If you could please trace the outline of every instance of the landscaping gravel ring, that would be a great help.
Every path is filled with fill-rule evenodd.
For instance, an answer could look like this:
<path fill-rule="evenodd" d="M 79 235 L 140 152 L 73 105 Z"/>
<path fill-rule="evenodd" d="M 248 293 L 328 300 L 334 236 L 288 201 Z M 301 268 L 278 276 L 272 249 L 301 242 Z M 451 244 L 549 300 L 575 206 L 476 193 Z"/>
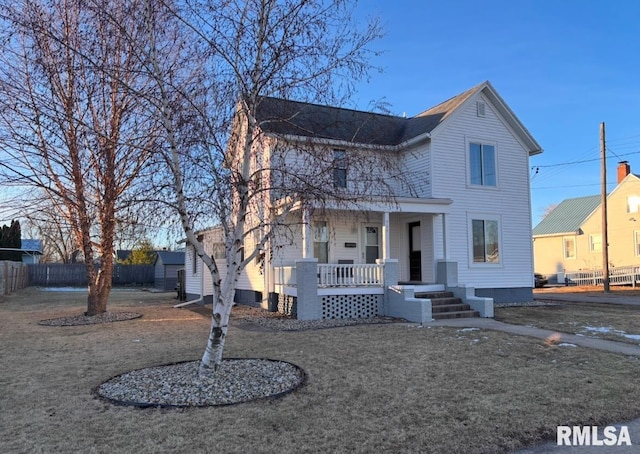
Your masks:
<path fill-rule="evenodd" d="M 111 378 L 95 388 L 95 393 L 101 398 L 117 405 L 133 406 L 141 408 L 170 408 L 226 406 L 267 398 L 279 398 L 300 388 L 306 381 L 306 373 L 300 367 L 285 361 L 262 358 L 225 358 L 215 375 L 209 379 L 200 379 L 198 375 L 199 360 L 174 363 L 135 370 Z"/>

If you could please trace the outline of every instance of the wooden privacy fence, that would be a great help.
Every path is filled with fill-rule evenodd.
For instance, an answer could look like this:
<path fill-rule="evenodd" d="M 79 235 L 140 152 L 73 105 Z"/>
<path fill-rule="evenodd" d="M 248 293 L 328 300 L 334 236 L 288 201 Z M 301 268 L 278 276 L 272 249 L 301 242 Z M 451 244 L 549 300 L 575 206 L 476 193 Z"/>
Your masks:
<path fill-rule="evenodd" d="M 29 285 L 36 286 L 86 286 L 88 283 L 86 267 L 84 263 L 78 263 L 74 264 L 28 264 Z M 135 285 L 153 285 L 154 281 L 154 265 L 115 265 L 112 277 L 112 285 L 116 286 Z"/>
<path fill-rule="evenodd" d="M 28 285 L 28 274 L 26 266 L 22 262 L 0 261 L 0 295 L 7 295 L 12 292 L 25 287 Z"/>

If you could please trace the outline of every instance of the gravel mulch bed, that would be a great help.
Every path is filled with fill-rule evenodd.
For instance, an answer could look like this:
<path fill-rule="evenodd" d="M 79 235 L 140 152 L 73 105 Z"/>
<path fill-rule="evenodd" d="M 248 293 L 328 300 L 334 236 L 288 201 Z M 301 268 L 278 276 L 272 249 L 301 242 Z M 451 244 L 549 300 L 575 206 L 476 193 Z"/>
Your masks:
<path fill-rule="evenodd" d="M 107 312 L 94 316 L 89 316 L 82 314 L 73 316 L 42 320 L 38 322 L 39 325 L 50 326 L 75 326 L 99 324 L 130 320 L 142 317 L 142 314 L 133 312 Z"/>
<path fill-rule="evenodd" d="M 522 307 L 528 307 L 549 306 L 558 305 L 558 303 L 556 302 L 539 301 L 534 301 L 521 302 L 503 303 L 494 303 L 494 308 Z"/>
<path fill-rule="evenodd" d="M 290 363 L 266 359 L 224 359 L 220 368 L 212 377 L 201 379 L 198 375 L 199 361 L 194 361 L 135 370 L 115 377 L 100 385 L 96 391 L 98 395 L 118 404 L 145 407 L 194 407 L 228 405 L 269 397 L 279 397 L 300 387 L 305 382 L 305 373 L 298 367 Z"/>

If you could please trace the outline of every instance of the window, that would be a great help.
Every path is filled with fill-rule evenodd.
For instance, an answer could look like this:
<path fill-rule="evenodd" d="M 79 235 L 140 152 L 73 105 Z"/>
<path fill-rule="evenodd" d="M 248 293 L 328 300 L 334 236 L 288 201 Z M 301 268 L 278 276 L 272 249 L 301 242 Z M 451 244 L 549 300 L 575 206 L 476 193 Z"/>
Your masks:
<path fill-rule="evenodd" d="M 226 247 L 224 243 L 213 243 L 212 248 L 212 256 L 215 260 L 224 259 L 226 256 Z"/>
<path fill-rule="evenodd" d="M 563 240 L 564 258 L 567 259 L 575 259 L 576 257 L 576 250 L 575 237 L 564 237 Z"/>
<path fill-rule="evenodd" d="M 639 211 L 640 200 L 640 196 L 629 196 L 627 199 L 627 213 L 638 213 Z"/>
<path fill-rule="evenodd" d="M 473 255 L 473 263 L 500 263 L 499 246 L 499 229 L 497 220 L 484 220 L 472 219 Z"/>
<path fill-rule="evenodd" d="M 491 145 L 476 143 L 470 143 L 469 146 L 470 184 L 475 185 L 497 187 L 496 168 L 496 161 L 495 146 Z"/>
<path fill-rule="evenodd" d="M 589 235 L 590 252 L 602 252 L 602 238 L 601 234 L 600 234 Z"/>
<path fill-rule="evenodd" d="M 334 188 L 347 188 L 347 169 L 346 150 L 333 150 L 333 180 Z"/>
<path fill-rule="evenodd" d="M 198 258 L 194 247 L 191 248 L 192 254 L 192 272 L 194 275 L 198 273 L 197 260 Z"/>
<path fill-rule="evenodd" d="M 634 231 L 634 236 L 635 254 L 636 256 L 640 256 L 640 231 Z"/>
<path fill-rule="evenodd" d="M 314 239 L 314 257 L 317 258 L 319 263 L 328 263 L 328 229 L 326 221 L 319 221 L 314 223 L 313 229 Z"/>

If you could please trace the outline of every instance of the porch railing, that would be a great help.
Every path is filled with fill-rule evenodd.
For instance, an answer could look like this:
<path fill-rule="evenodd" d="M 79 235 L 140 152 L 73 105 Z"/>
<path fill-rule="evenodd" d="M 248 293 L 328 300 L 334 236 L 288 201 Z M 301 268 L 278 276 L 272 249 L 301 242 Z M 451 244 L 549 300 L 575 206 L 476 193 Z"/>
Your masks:
<path fill-rule="evenodd" d="M 609 279 L 610 285 L 632 285 L 635 287 L 640 281 L 640 266 L 634 265 L 635 266 L 612 267 L 609 271 Z M 603 285 L 603 272 L 600 268 L 596 270 L 585 270 L 566 272 L 565 277 L 570 284 L 581 285 Z"/>
<path fill-rule="evenodd" d="M 383 287 L 384 281 L 384 265 L 380 264 L 318 264 L 317 269 L 318 287 Z M 277 288 L 284 286 L 291 287 L 296 287 L 296 266 L 279 266 L 275 268 L 275 284 Z"/>

